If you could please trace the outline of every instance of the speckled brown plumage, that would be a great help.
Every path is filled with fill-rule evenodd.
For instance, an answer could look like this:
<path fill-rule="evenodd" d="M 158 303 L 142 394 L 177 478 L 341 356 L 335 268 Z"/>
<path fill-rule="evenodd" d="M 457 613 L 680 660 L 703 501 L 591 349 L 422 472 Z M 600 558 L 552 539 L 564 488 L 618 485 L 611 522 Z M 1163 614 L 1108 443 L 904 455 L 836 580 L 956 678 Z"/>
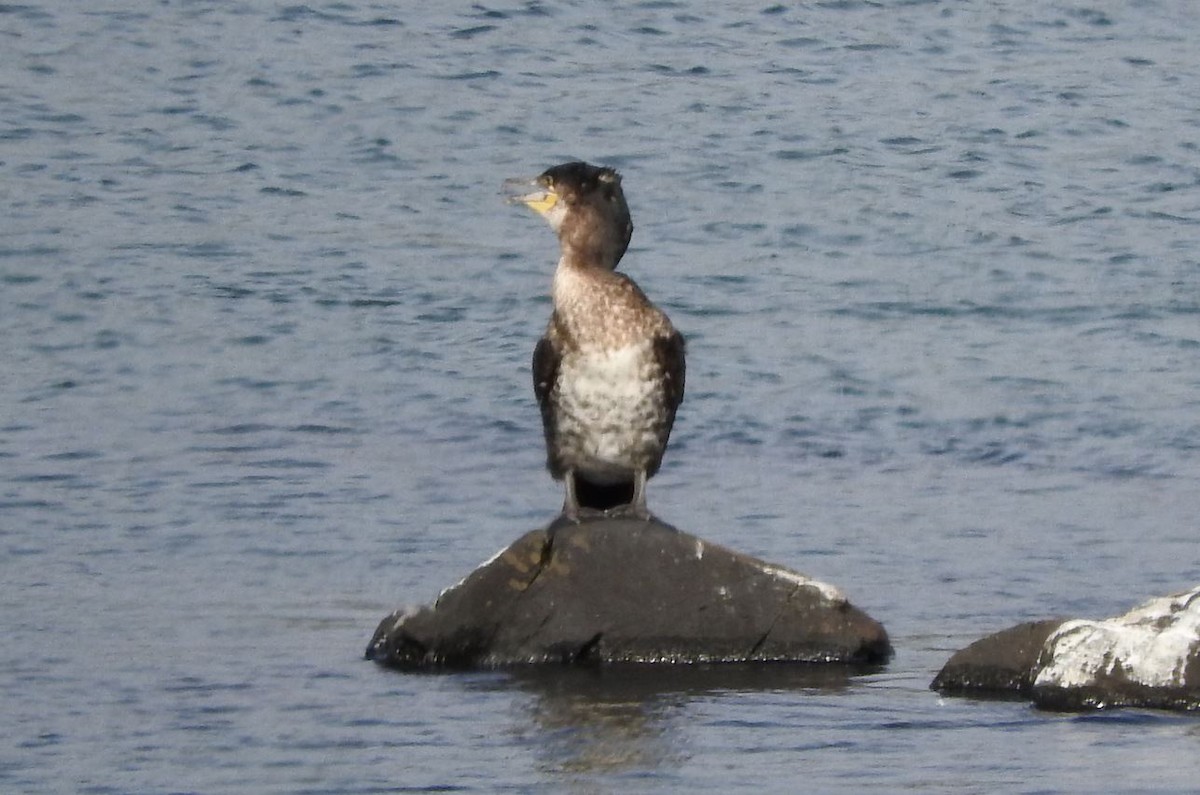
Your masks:
<path fill-rule="evenodd" d="M 635 514 L 647 515 L 644 483 L 658 471 L 684 390 L 685 374 L 684 341 L 664 313 L 654 306 L 631 278 L 614 270 L 627 247 L 633 229 L 617 173 L 579 162 L 551 168 L 535 181 L 540 190 L 520 199 L 546 217 L 558 234 L 561 252 L 552 287 L 554 310 L 545 334 L 536 347 L 533 362 L 534 387 L 542 415 L 548 467 L 553 477 L 566 483 L 565 514 L 573 518 L 581 507 L 578 495 L 595 488 L 628 485 L 632 493 L 629 506 Z"/>

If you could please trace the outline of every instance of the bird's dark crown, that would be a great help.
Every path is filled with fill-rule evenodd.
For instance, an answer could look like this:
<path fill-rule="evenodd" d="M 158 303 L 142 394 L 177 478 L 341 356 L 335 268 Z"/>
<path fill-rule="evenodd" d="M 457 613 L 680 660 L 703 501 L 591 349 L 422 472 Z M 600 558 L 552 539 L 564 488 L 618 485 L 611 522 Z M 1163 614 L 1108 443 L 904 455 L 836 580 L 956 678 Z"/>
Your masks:
<path fill-rule="evenodd" d="M 580 161 L 576 161 L 553 166 L 540 174 L 539 181 L 566 198 L 572 198 L 586 195 L 601 190 L 609 197 L 620 194 L 621 177 L 613 168 L 596 166 Z"/>

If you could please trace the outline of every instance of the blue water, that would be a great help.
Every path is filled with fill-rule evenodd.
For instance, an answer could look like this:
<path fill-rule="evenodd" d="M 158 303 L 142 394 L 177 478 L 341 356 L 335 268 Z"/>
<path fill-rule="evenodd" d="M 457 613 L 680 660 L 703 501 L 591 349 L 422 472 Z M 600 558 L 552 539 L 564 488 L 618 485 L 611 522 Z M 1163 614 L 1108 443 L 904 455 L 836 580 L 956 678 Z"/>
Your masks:
<path fill-rule="evenodd" d="M 1200 581 L 1200 50 L 1200 23 L 1188 3 L 823 2 L 798 5 L 652 2 L 466 4 L 167 2 L 123 7 L 62 1 L 0 6 L 0 791 L 42 793 L 525 791 L 1193 791 L 1200 776 L 1200 725 L 1192 718 L 1134 711 L 1083 716 L 1041 713 L 1024 704 L 942 699 L 926 686 L 953 649 L 1019 621 L 1056 615 L 1103 617 Z M 407 676 L 361 660 L 376 622 L 398 605 L 423 603 L 557 510 L 562 494 L 546 474 L 527 362 L 545 321 L 556 243 L 539 219 L 502 204 L 500 182 L 576 156 L 622 169 L 637 229 L 624 265 L 689 338 L 688 390 L 663 471 L 650 485 L 651 508 L 677 527 L 835 584 L 889 629 L 898 654 L 884 671 L 866 676 L 704 671 L 601 677 L 573 672 Z"/>

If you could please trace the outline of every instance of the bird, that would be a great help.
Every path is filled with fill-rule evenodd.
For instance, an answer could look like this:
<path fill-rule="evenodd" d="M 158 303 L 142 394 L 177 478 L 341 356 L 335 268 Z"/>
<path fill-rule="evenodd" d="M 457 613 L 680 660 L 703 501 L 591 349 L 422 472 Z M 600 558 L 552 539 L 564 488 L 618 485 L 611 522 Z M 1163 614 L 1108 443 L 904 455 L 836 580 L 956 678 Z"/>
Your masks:
<path fill-rule="evenodd" d="M 553 478 L 564 482 L 563 518 L 579 523 L 583 508 L 598 508 L 607 514 L 629 513 L 638 518 L 651 519 L 646 500 L 646 483 L 659 470 L 685 388 L 685 341 L 664 312 L 654 305 L 632 278 L 616 270 L 631 241 L 633 225 L 619 175 L 614 169 L 576 161 L 551 167 L 533 180 L 508 180 L 511 202 L 526 205 L 545 219 L 557 235 L 561 251 L 551 287 L 553 310 L 543 337 L 536 344 L 532 363 L 533 385 L 543 424 L 548 469 Z M 615 490 L 629 501 L 610 505 L 602 501 Z"/>

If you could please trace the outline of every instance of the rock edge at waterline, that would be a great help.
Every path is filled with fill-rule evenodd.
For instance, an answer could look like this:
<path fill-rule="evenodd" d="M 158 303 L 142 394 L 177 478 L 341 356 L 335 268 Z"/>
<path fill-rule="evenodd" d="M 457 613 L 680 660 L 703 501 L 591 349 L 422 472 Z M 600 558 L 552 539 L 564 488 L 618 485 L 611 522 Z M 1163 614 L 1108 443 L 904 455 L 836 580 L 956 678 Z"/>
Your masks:
<path fill-rule="evenodd" d="M 1101 621 L 1058 619 L 1020 624 L 984 638 L 953 654 L 930 686 L 945 694 L 1026 698 L 1046 709 L 1081 710 L 1111 707 L 1133 707 L 1195 711 L 1200 710 L 1200 585 L 1189 591 L 1148 600 L 1122 616 Z"/>
<path fill-rule="evenodd" d="M 470 668 L 547 663 L 609 664 L 613 663 L 792 662 L 878 665 L 887 661 L 893 652 L 883 626 L 847 601 L 837 588 L 678 531 L 656 520 L 598 517 L 575 524 L 562 522 L 528 533 L 439 596 L 433 605 L 391 614 L 381 622 L 365 654 L 379 663 L 405 669 Z"/>

